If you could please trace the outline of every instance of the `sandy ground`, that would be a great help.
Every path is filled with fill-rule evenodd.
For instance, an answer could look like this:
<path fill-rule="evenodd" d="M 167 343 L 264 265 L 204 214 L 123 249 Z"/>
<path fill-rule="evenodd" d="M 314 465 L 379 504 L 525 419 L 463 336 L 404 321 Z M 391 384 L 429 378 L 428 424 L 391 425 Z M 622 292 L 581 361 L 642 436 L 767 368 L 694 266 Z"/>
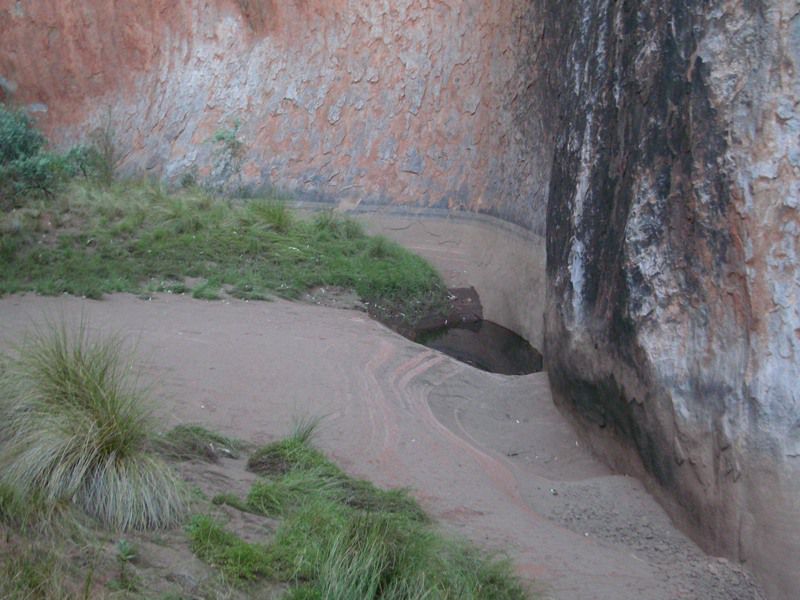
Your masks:
<path fill-rule="evenodd" d="M 26 295 L 0 299 L 0 349 L 19 341 L 24 331 L 46 319 L 88 320 L 93 330 L 123 333 L 135 343 L 148 380 L 156 382 L 152 390 L 165 428 L 184 422 L 199 423 L 259 444 L 286 435 L 297 417 L 324 417 L 316 442 L 350 473 L 385 486 L 410 486 L 423 505 L 445 526 L 492 550 L 507 552 L 523 576 L 536 580 L 545 597 L 564 599 L 747 599 L 761 597 L 745 576 L 727 561 L 707 556 L 677 531 L 638 481 L 612 474 L 587 453 L 551 402 L 546 373 L 515 377 L 485 373 L 406 340 L 359 312 L 288 302 L 199 301 L 180 296 L 160 295 L 148 300 L 121 294 L 99 301 Z"/>

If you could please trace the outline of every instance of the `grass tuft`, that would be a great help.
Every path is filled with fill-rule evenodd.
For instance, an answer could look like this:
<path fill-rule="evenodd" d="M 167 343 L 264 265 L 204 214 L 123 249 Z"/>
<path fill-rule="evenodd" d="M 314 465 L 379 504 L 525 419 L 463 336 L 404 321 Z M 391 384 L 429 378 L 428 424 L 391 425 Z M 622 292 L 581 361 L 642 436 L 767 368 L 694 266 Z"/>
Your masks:
<path fill-rule="evenodd" d="M 182 485 L 169 467 L 147 451 L 152 434 L 152 423 L 149 409 L 131 375 L 131 366 L 126 358 L 122 341 L 114 337 L 95 339 L 84 322 L 73 332 L 63 323 L 36 332 L 12 359 L 0 383 L 0 483 L 19 498 L 41 504 L 50 509 L 73 503 L 108 526 L 122 530 L 158 528 L 173 525 L 179 521 L 185 509 L 185 495 Z"/>
<path fill-rule="evenodd" d="M 201 300 L 208 300 L 212 301 L 221 299 L 219 286 L 210 281 L 206 281 L 193 289 L 192 294 L 193 298 Z"/>
<path fill-rule="evenodd" d="M 261 227 L 270 230 L 283 234 L 287 233 L 290 229 L 293 223 L 293 216 L 285 204 L 279 201 L 266 199 L 256 199 L 249 203 L 242 221 L 257 227 Z"/>
<path fill-rule="evenodd" d="M 241 499 L 237 495 L 230 493 L 225 494 L 218 494 L 212 498 L 211 503 L 217 506 L 228 506 L 236 509 L 242 512 L 253 512 L 247 502 Z"/>
<path fill-rule="evenodd" d="M 220 569 L 224 576 L 233 581 L 251 581 L 271 574 L 271 561 L 265 546 L 247 543 L 239 538 L 234 534 L 225 530 L 221 523 L 206 515 L 199 515 L 192 518 L 188 529 L 192 550 L 202 559 Z"/>
<path fill-rule="evenodd" d="M 264 446 L 258 449 L 249 457 L 247 465 L 248 469 L 255 473 L 266 476 L 283 475 L 295 469 L 312 469 L 318 467 L 329 467 L 338 473 L 338 468 L 332 465 L 323 454 L 311 446 L 310 442 L 318 423 L 317 421 L 302 421 L 297 423 L 291 436 L 287 438 Z"/>
<path fill-rule="evenodd" d="M 220 457 L 239 458 L 241 451 L 247 446 L 242 442 L 209 430 L 199 425 L 179 425 L 157 439 L 155 445 L 161 454 L 173 460 L 186 460 L 199 459 L 214 462 L 218 461 Z"/>

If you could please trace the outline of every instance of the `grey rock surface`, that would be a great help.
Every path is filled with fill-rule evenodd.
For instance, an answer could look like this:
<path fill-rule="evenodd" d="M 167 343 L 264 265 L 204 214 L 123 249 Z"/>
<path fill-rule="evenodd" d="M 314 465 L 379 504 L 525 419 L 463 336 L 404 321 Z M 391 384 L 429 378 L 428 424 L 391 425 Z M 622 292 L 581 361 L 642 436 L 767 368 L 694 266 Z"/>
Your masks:
<path fill-rule="evenodd" d="M 795 598 L 800 586 L 800 393 L 800 279 L 798 268 L 798 131 L 800 10 L 795 2 L 610 2 L 599 0 L 546 5 L 546 21 L 556 27 L 544 60 L 559 67 L 544 99 L 560 98 L 553 129 L 556 140 L 548 208 L 548 302 L 545 321 L 548 365 L 558 403 L 575 415 L 596 448 L 619 468 L 645 476 L 676 518 L 687 526 L 706 549 L 746 562 L 760 577 L 772 598 Z"/>

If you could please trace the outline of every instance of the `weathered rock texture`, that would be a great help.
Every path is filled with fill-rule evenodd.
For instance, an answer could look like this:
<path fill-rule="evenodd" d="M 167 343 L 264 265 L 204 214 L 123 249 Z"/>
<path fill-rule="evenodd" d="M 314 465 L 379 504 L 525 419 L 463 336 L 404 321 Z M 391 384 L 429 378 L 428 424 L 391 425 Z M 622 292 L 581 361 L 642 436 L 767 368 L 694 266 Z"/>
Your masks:
<path fill-rule="evenodd" d="M 174 181 L 195 170 L 201 179 L 229 185 L 274 186 L 303 192 L 307 198 L 338 201 L 346 204 L 391 202 L 493 213 L 543 232 L 546 183 L 540 179 L 547 171 L 530 114 L 526 48 L 532 25 L 529 2 L 524 0 L 388 1 L 342 0 L 258 0 L 93 2 L 0 0 L 0 74 L 19 102 L 48 110 L 38 119 L 62 145 L 79 140 L 110 117 L 125 169 L 145 172 Z M 238 120 L 245 149 L 240 172 L 211 140 L 218 129 L 231 130 Z"/>
<path fill-rule="evenodd" d="M 632 1 L 584 0 L 580 2 L 544 2 L 544 20 L 551 28 L 543 51 L 545 64 L 558 68 L 543 91 L 543 107 L 558 105 L 550 115 L 556 137 L 548 207 L 548 304 L 546 314 L 546 348 L 551 378 L 562 405 L 573 410 L 599 449 L 621 467 L 643 471 L 668 495 L 675 516 L 687 520 L 707 549 L 740 558 L 752 566 L 773 597 L 794 598 L 800 587 L 800 274 L 798 260 L 800 156 L 798 106 L 800 99 L 800 8 L 795 1 L 718 1 L 693 3 L 682 0 Z"/>
<path fill-rule="evenodd" d="M 66 146 L 110 122 L 124 169 L 177 181 L 187 173 L 219 185 L 291 188 L 307 199 L 337 202 L 342 206 L 394 204 L 488 212 L 540 234 L 547 233 L 546 357 L 559 404 L 574 415 L 600 451 L 619 466 L 648 478 L 677 518 L 684 520 L 708 549 L 745 560 L 776 597 L 792 598 L 800 583 L 800 279 L 798 268 L 800 136 L 800 17 L 796 0 L 394 0 L 258 0 L 86 2 L 0 0 L 0 96 L 31 106 L 50 135 Z M 498 311 L 537 338 L 542 307 L 533 305 L 526 320 L 504 286 L 496 301 L 514 309 Z M 238 123 L 242 159 L 221 153 L 213 135 Z M 540 250 L 508 258 L 539 264 Z M 518 287 L 539 280 L 538 270 L 514 281 Z M 541 298 L 542 289 L 515 298 Z M 495 249 L 484 264 L 497 265 Z"/>

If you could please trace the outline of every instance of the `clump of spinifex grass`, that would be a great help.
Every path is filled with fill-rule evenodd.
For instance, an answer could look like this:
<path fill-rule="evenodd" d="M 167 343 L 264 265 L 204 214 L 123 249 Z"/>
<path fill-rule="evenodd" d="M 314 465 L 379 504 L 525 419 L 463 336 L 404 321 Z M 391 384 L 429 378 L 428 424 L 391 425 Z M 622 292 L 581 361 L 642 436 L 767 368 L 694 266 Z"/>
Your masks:
<path fill-rule="evenodd" d="M 170 468 L 149 450 L 153 429 L 149 407 L 132 373 L 123 342 L 116 337 L 92 337 L 85 322 L 73 329 L 62 323 L 37 330 L 17 351 L 0 377 L 0 486 L 23 503 L 33 503 L 48 511 L 74 504 L 106 525 L 121 530 L 165 527 L 176 524 L 184 513 L 186 506 L 184 488 Z"/>
<path fill-rule="evenodd" d="M 0 229 L 5 232 L 0 243 L 0 294 L 27 290 L 45 294 L 68 293 L 96 298 L 115 291 L 191 293 L 200 299 L 217 299 L 224 293 L 243 299 L 256 300 L 277 296 L 292 299 L 317 286 L 336 286 L 354 290 L 377 313 L 403 314 L 408 320 L 446 305 L 446 289 L 439 275 L 426 261 L 386 239 L 369 237 L 355 220 L 328 211 L 305 220 L 294 214 L 280 197 L 234 200 L 216 197 L 194 188 L 172 193 L 153 183 L 116 182 L 106 185 L 75 181 L 55 199 L 0 217 Z"/>
<path fill-rule="evenodd" d="M 310 444 L 314 423 L 299 428 L 290 438 L 263 447 L 251 456 L 250 467 L 264 476 L 252 486 L 245 502 L 231 497 L 220 498 L 220 502 L 232 507 L 279 518 L 281 522 L 273 538 L 262 543 L 245 542 L 224 528 L 224 524 L 207 516 L 196 517 L 188 531 L 197 555 L 218 567 L 231 581 L 243 583 L 263 579 L 292 584 L 285 597 L 290 600 L 418 600 L 471 599 L 522 600 L 529 595 L 514 575 L 508 561 L 496 560 L 465 544 L 447 539 L 437 532 L 423 511 L 405 490 L 382 490 L 367 482 L 350 478 Z"/>

